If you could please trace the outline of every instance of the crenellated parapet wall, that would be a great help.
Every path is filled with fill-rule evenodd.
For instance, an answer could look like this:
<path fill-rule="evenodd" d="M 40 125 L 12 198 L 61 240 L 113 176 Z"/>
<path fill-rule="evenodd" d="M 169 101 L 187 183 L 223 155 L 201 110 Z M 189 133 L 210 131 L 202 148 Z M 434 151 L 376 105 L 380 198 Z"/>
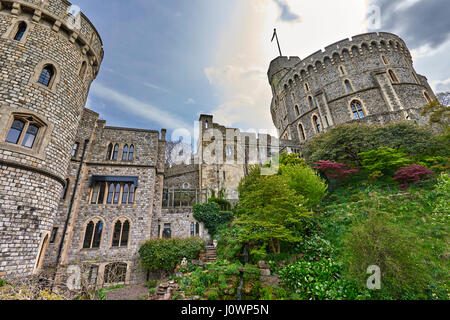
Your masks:
<path fill-rule="evenodd" d="M 404 41 L 394 34 L 381 32 L 363 34 L 339 41 L 303 59 L 296 57 L 278 57 L 271 62 L 268 72 L 269 82 L 272 88 L 273 95 L 271 110 L 273 121 L 279 132 L 279 137 L 283 139 L 305 141 L 336 125 L 387 112 L 401 113 L 399 118 L 421 122 L 424 119 L 418 119 L 414 110 L 420 108 L 436 97 L 424 76 L 418 75 L 414 69 L 411 55 Z"/>
<path fill-rule="evenodd" d="M 82 12 L 76 13 L 74 17 L 70 12 L 70 8 L 74 8 L 71 3 L 65 0 L 16 0 L 12 1 L 6 0 L 0 0 L 0 12 L 8 12 L 19 19 L 23 19 L 48 26 L 56 33 L 65 37 L 72 43 L 77 45 L 92 67 L 95 79 L 97 75 L 104 55 L 102 40 L 96 29 L 87 17 Z"/>

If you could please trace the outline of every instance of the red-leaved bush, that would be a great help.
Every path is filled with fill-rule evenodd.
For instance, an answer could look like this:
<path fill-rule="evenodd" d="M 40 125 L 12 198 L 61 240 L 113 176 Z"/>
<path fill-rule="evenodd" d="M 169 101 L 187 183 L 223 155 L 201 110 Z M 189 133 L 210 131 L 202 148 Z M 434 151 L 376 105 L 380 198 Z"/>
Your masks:
<path fill-rule="evenodd" d="M 397 170 L 393 179 L 401 184 L 401 188 L 406 189 L 410 183 L 419 183 L 421 180 L 429 178 L 433 175 L 433 171 L 430 170 L 423 166 L 417 165 L 416 164 L 408 167 L 403 167 Z"/>
<path fill-rule="evenodd" d="M 316 170 L 326 174 L 328 178 L 332 178 L 341 179 L 346 177 L 352 174 L 359 172 L 359 170 L 357 169 L 352 169 L 346 170 L 347 164 L 337 163 L 338 162 L 327 161 L 321 160 L 320 162 L 314 163 L 316 167 Z"/>

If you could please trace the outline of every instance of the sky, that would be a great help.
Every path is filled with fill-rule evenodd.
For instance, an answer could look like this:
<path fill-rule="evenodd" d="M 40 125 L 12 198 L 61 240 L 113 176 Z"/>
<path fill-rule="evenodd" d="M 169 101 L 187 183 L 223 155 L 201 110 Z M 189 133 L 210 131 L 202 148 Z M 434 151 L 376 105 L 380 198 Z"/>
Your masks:
<path fill-rule="evenodd" d="M 270 114 L 271 90 L 267 78 L 267 70 L 271 60 L 279 56 L 276 42 L 271 43 L 273 29 L 277 28 L 283 55 L 305 57 L 335 42 L 365 32 L 392 32 L 402 37 L 412 52 L 416 72 L 426 76 L 436 92 L 450 91 L 450 20 L 447 16 L 450 11 L 450 1 L 446 0 L 169 0 L 73 0 L 96 27 L 103 40 L 105 55 L 99 75 L 92 85 L 86 106 L 99 113 L 109 126 L 116 126 L 159 130 L 165 127 L 171 133 L 180 127 L 192 132 L 200 114 L 213 114 L 215 122 L 245 130 L 274 130 Z"/>

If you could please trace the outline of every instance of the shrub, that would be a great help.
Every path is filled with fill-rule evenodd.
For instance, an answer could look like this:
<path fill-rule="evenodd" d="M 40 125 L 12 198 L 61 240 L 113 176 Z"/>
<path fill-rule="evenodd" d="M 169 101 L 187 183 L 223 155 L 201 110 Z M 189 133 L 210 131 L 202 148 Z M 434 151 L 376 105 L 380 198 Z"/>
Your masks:
<path fill-rule="evenodd" d="M 143 244 L 139 251 L 142 265 L 148 270 L 152 272 L 155 271 L 173 271 L 183 258 L 192 259 L 196 259 L 198 256 L 200 251 L 204 249 L 205 243 L 202 239 L 196 238 L 190 239 L 162 239 L 150 240 Z"/>
<path fill-rule="evenodd" d="M 349 278 L 354 279 L 359 282 L 361 286 L 365 286 L 368 278 L 367 272 L 368 266 L 375 265 L 380 267 L 382 273 L 381 278 L 382 288 L 380 292 L 374 292 L 375 296 L 381 298 L 387 296 L 396 299 L 407 299 L 413 297 L 424 297 L 420 295 L 427 286 L 428 278 L 427 273 L 420 260 L 414 253 L 420 252 L 419 241 L 416 237 L 407 235 L 408 231 L 390 223 L 385 215 L 372 211 L 367 219 L 355 224 L 350 231 L 344 238 L 343 243 L 343 261 L 346 261 L 346 273 Z"/>
<path fill-rule="evenodd" d="M 342 269 L 340 265 L 330 258 L 323 258 L 318 261 L 311 262 L 309 261 L 299 261 L 282 269 L 279 273 L 279 275 L 285 285 L 299 295 L 299 298 L 303 300 L 348 300 L 368 298 L 368 294 L 357 287 L 356 283 L 345 279 L 341 277 L 340 273 Z"/>
<path fill-rule="evenodd" d="M 443 222 L 448 222 L 450 217 L 450 177 L 448 173 L 442 173 L 440 177 L 438 178 L 438 182 L 435 188 L 435 190 L 437 197 L 433 202 L 433 208 L 434 206 L 433 214 L 434 218 L 438 221 Z"/>
<path fill-rule="evenodd" d="M 209 203 L 207 204 L 198 204 L 194 205 L 194 218 L 198 221 L 204 223 L 205 227 L 207 228 L 209 233 L 211 237 L 215 237 L 217 233 L 219 227 L 224 224 L 231 221 L 233 217 L 233 213 L 226 211 L 220 211 L 220 206 L 216 203 Z"/>
<path fill-rule="evenodd" d="M 433 171 L 429 170 L 425 167 L 417 165 L 413 165 L 408 167 L 403 167 L 396 171 L 395 175 L 394 180 L 400 183 L 402 188 L 407 188 L 410 183 L 418 183 L 422 180 L 428 178 L 433 175 Z"/>
<path fill-rule="evenodd" d="M 320 204 L 322 200 L 326 197 L 327 193 L 327 186 L 325 182 L 318 175 L 314 170 L 307 166 L 297 165 L 289 165 L 283 168 L 283 176 L 286 176 L 288 179 L 288 183 L 289 187 L 295 190 L 297 194 L 301 195 L 305 198 L 306 202 L 305 204 L 310 208 L 313 208 Z"/>
<path fill-rule="evenodd" d="M 326 161 L 322 160 L 316 163 L 315 162 L 316 168 L 317 170 L 325 174 L 328 178 L 332 178 L 341 179 L 345 178 L 352 174 L 359 172 L 359 170 L 357 169 L 344 170 L 347 166 L 346 164 L 338 163 L 330 161 Z"/>
<path fill-rule="evenodd" d="M 391 148 L 381 147 L 376 150 L 360 153 L 359 155 L 361 158 L 363 167 L 369 171 L 370 173 L 381 172 L 386 175 L 391 175 L 399 168 L 407 166 L 411 163 L 411 160 L 407 159 L 405 153 L 396 150 Z"/>
<path fill-rule="evenodd" d="M 232 208 L 232 206 L 230 202 L 222 198 L 210 198 L 208 201 L 208 203 L 215 203 L 219 205 L 220 209 L 220 210 L 225 211 L 230 211 Z"/>

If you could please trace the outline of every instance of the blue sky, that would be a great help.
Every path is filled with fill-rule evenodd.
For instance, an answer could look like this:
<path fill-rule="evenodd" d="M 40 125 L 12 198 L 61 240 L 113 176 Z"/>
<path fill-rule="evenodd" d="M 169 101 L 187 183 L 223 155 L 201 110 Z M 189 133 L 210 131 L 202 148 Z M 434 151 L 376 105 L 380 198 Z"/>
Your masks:
<path fill-rule="evenodd" d="M 270 42 L 274 26 L 278 29 L 284 55 L 304 57 L 336 41 L 367 31 L 387 31 L 396 33 L 403 37 L 412 50 L 417 71 L 427 77 L 437 91 L 450 90 L 450 48 L 448 19 L 439 20 L 429 17 L 425 31 L 413 21 L 425 12 L 449 12 L 447 0 L 272 0 L 108 0 L 77 0 L 72 3 L 78 5 L 96 27 L 102 37 L 105 53 L 99 76 L 92 85 L 87 106 L 100 114 L 107 121 L 108 125 L 149 129 L 167 128 L 169 132 L 182 126 L 190 131 L 201 113 L 214 114 L 217 121 L 229 126 L 234 126 L 244 129 L 272 129 L 269 108 L 271 100 L 271 94 L 266 75 L 269 62 L 277 56 L 277 47 Z M 367 24 L 367 15 L 374 4 L 382 11 L 378 28 Z"/>

